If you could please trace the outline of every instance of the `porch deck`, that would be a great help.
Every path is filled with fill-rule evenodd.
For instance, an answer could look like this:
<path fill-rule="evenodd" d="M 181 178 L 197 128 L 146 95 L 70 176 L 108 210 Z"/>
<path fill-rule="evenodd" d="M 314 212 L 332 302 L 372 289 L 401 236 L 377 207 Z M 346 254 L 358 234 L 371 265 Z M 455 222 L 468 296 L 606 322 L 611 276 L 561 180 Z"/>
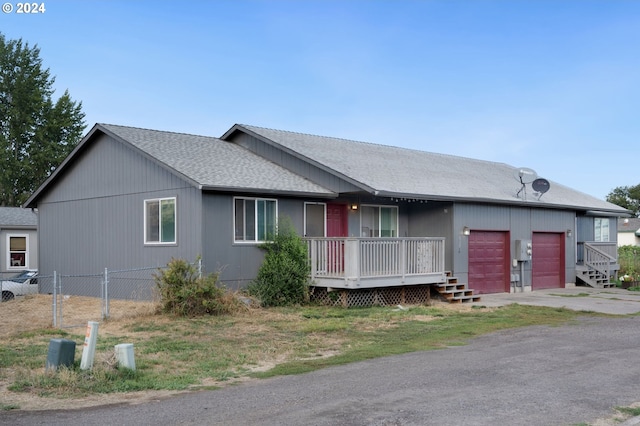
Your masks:
<path fill-rule="evenodd" d="M 311 268 L 311 278 L 313 286 L 330 289 L 360 289 L 442 283 L 446 282 L 445 265 L 445 238 L 307 238 Z"/>

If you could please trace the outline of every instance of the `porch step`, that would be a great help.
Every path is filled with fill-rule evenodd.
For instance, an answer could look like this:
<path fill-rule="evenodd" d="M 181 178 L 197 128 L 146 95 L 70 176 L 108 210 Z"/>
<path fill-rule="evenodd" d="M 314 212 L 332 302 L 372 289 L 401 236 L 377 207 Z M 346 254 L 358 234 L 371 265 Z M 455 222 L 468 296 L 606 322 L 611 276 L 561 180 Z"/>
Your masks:
<path fill-rule="evenodd" d="M 576 273 L 577 271 L 576 277 L 584 283 L 589 286 L 595 288 L 610 288 L 615 287 L 615 284 L 611 283 L 609 277 L 593 269 L 584 267 L 580 268 L 577 268 Z"/>
<path fill-rule="evenodd" d="M 457 277 L 452 276 L 451 272 L 446 272 L 446 282 L 433 284 L 433 286 L 444 299 L 451 303 L 472 303 L 480 301 L 480 296 L 472 294 L 475 292 L 471 289 L 469 289 L 466 283 L 459 283 Z"/>

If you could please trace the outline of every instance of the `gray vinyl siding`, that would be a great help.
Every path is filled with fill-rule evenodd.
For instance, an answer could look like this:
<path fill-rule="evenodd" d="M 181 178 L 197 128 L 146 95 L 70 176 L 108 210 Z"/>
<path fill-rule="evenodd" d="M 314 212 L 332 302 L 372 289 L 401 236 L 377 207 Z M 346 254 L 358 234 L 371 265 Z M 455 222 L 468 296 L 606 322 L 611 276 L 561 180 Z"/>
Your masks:
<path fill-rule="evenodd" d="M 292 155 L 272 145 L 263 142 L 250 135 L 243 133 L 235 134 L 232 140 L 239 145 L 244 147 L 253 152 L 291 171 L 335 192 L 344 193 L 352 192 L 361 190 L 362 189 L 338 177 Z"/>
<path fill-rule="evenodd" d="M 144 156 L 122 144 L 107 137 L 102 137 L 83 153 L 82 161 L 75 162 L 73 166 L 38 203 L 39 217 L 39 236 L 40 270 L 42 275 L 50 275 L 55 271 L 60 274 L 99 274 L 105 269 L 125 269 L 164 266 L 173 256 L 193 260 L 201 253 L 201 241 L 202 229 L 201 221 L 202 203 L 200 190 L 188 184 Z M 175 196 L 177 222 L 176 245 L 144 245 L 144 200 Z"/>
<path fill-rule="evenodd" d="M 570 228 L 574 234 L 575 220 L 575 213 L 571 211 L 502 206 L 494 206 L 475 204 L 456 203 L 454 207 L 453 233 L 452 244 L 447 247 L 448 252 L 452 252 L 453 264 L 453 272 L 465 283 L 468 279 L 468 237 L 462 236 L 462 229 L 466 226 L 470 228 L 472 233 L 474 230 L 489 231 L 503 231 L 509 233 L 509 239 L 511 258 L 515 257 L 515 240 L 522 239 L 531 240 L 534 232 L 549 232 L 566 234 Z M 575 282 L 575 245 L 572 239 L 568 238 L 565 247 L 565 276 L 568 283 Z M 524 262 L 525 283 L 531 283 L 531 262 Z M 520 273 L 520 267 L 512 268 L 510 273 Z"/>
<path fill-rule="evenodd" d="M 233 195 L 213 193 L 204 193 L 203 198 L 203 266 L 206 273 L 218 272 L 221 282 L 228 288 L 236 289 L 244 287 L 254 279 L 264 259 L 264 252 L 256 243 L 235 243 L 233 219 L 234 215 Z M 304 199 L 281 198 L 258 196 L 258 198 L 277 198 L 278 218 L 288 217 L 300 236 L 303 231 Z M 241 197 L 248 197 L 245 193 Z"/>

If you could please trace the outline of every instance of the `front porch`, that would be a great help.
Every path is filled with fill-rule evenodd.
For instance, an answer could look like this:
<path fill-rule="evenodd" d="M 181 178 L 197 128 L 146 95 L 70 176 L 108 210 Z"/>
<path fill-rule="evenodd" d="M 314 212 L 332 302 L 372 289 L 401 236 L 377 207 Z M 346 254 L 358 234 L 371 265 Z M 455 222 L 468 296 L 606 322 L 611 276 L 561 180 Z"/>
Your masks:
<path fill-rule="evenodd" d="M 337 289 L 366 289 L 386 287 L 394 287 L 443 283 L 447 281 L 445 270 L 445 238 L 356 238 L 346 237 L 344 238 L 306 238 L 310 258 L 312 286 L 326 288 L 328 292 Z"/>
<path fill-rule="evenodd" d="M 616 287 L 611 281 L 611 278 L 617 279 L 617 274 L 620 268 L 618 261 L 617 246 L 616 242 L 583 242 L 578 243 L 576 273 L 576 278 L 579 279 L 588 286 L 596 288 L 603 288 Z"/>

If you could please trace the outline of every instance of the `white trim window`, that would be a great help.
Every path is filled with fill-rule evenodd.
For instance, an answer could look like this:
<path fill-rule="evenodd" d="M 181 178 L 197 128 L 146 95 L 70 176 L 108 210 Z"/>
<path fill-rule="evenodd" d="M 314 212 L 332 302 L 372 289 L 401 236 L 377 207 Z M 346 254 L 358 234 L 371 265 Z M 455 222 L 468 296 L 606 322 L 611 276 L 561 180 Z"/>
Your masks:
<path fill-rule="evenodd" d="M 7 269 L 23 269 L 28 267 L 29 263 L 28 255 L 29 247 L 29 236 L 26 234 L 7 234 Z"/>
<path fill-rule="evenodd" d="M 145 244 L 176 244 L 176 240 L 177 220 L 176 197 L 168 198 L 150 199 L 144 201 L 144 240 Z"/>
<path fill-rule="evenodd" d="M 398 206 L 393 206 L 361 205 L 361 236 L 366 238 L 377 237 L 398 237 Z"/>
<path fill-rule="evenodd" d="M 610 242 L 610 222 L 608 218 L 594 218 L 594 241 L 599 242 Z"/>
<path fill-rule="evenodd" d="M 305 202 L 304 217 L 304 224 L 305 228 L 304 233 L 305 237 L 326 237 L 326 203 L 321 203 Z"/>
<path fill-rule="evenodd" d="M 273 199 L 234 197 L 234 242 L 246 242 L 257 243 L 266 241 L 275 234 L 277 225 L 277 200 Z"/>

